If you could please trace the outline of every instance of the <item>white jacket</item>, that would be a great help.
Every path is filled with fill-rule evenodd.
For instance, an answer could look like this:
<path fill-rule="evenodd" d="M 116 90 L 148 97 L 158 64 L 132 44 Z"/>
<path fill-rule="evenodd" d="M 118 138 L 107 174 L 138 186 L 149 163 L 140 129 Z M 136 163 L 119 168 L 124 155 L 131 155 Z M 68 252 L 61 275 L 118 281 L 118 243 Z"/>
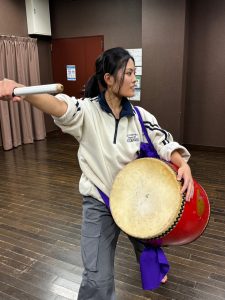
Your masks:
<path fill-rule="evenodd" d="M 137 158 L 140 147 L 140 142 L 145 140 L 138 117 L 131 103 L 125 97 L 122 101 L 122 109 L 119 120 L 116 120 L 103 95 L 93 98 L 77 99 L 61 93 L 56 96 L 59 100 L 67 102 L 68 108 L 66 112 L 62 117 L 54 117 L 55 124 L 60 127 L 62 131 L 75 137 L 79 143 L 78 158 L 82 174 L 79 185 L 79 190 L 81 194 L 91 196 L 102 201 L 96 186 L 109 196 L 112 185 L 117 174 L 125 165 Z M 178 150 L 186 162 L 190 156 L 189 152 L 182 146 L 173 140 L 172 136 L 166 131 L 160 128 L 155 117 L 151 114 L 142 108 L 138 107 L 142 116 L 144 123 L 150 138 L 160 158 L 169 161 L 171 154 L 174 150 Z"/>

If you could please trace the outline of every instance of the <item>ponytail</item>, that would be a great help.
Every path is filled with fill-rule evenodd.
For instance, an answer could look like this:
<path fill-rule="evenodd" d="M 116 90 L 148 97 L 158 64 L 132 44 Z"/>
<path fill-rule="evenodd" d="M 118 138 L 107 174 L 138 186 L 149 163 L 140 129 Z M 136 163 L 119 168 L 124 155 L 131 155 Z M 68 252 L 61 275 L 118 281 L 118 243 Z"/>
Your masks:
<path fill-rule="evenodd" d="M 92 76 L 87 82 L 84 94 L 85 97 L 94 97 L 98 96 L 101 91 L 101 90 L 105 90 L 108 88 L 104 78 L 104 75 L 107 73 L 113 76 L 116 82 L 117 78 L 117 74 L 120 69 L 125 70 L 128 60 L 131 59 L 134 61 L 134 59 L 127 50 L 124 49 L 120 47 L 115 47 L 117 48 L 112 48 L 107 50 L 100 55 L 96 60 L 95 65 L 95 75 Z M 120 84 L 121 85 L 123 81 L 123 76 Z"/>
<path fill-rule="evenodd" d="M 91 77 L 90 77 L 86 85 L 84 95 L 86 97 L 95 97 L 99 95 L 100 91 L 99 85 L 96 74 L 95 74 Z"/>

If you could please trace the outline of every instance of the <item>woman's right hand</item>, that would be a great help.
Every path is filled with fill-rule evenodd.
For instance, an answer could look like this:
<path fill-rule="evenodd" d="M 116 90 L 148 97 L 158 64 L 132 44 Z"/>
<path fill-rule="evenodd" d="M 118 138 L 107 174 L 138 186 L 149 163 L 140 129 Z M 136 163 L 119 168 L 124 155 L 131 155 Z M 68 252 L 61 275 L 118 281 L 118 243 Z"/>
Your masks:
<path fill-rule="evenodd" d="M 15 96 L 14 97 L 13 92 L 16 87 L 22 87 L 23 85 L 18 83 L 13 80 L 8 79 L 4 79 L 0 81 L 0 100 L 7 101 L 11 101 L 18 102 L 22 100 L 24 98 L 20 96 Z"/>
<path fill-rule="evenodd" d="M 61 117 L 67 110 L 67 106 L 66 102 L 58 100 L 57 98 L 52 95 L 48 94 L 35 94 L 24 96 L 14 96 L 13 93 L 14 89 L 18 87 L 24 87 L 24 85 L 18 83 L 12 80 L 7 79 L 3 79 L 0 83 L 0 100 L 9 101 L 19 102 L 24 99 L 32 105 L 44 112 L 51 115 L 58 117 Z"/>

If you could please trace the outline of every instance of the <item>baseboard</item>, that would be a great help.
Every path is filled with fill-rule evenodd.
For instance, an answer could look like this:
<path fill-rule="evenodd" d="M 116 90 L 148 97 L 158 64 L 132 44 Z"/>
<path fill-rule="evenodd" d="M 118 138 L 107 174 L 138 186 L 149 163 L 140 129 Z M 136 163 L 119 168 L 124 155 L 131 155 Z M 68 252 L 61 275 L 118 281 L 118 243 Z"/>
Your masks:
<path fill-rule="evenodd" d="M 225 153 L 225 147 L 218 147 L 212 146 L 196 145 L 186 144 L 184 145 L 188 150 L 201 151 L 214 152 Z"/>
<path fill-rule="evenodd" d="M 57 129 L 46 133 L 46 137 L 49 138 L 47 137 L 52 137 L 61 136 L 63 134 L 61 130 L 59 129 Z"/>

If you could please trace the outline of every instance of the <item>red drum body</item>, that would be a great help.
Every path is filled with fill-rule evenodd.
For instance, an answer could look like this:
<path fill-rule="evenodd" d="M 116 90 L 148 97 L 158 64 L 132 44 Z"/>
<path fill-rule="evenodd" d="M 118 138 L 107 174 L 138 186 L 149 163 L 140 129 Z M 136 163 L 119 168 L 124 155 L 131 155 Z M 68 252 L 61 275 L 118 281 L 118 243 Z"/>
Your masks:
<path fill-rule="evenodd" d="M 183 211 L 180 218 L 175 226 L 167 233 L 163 236 L 149 241 L 147 242 L 151 244 L 162 245 L 183 245 L 191 242 L 198 238 L 202 234 L 206 227 L 208 223 L 210 215 L 210 207 L 207 195 L 205 191 L 199 183 L 194 180 L 194 194 L 190 202 L 185 202 Z"/>
<path fill-rule="evenodd" d="M 112 215 L 116 223 L 123 231 L 129 235 L 143 240 L 148 244 L 163 246 L 166 245 L 183 245 L 192 242 L 202 234 L 208 223 L 210 215 L 210 207 L 207 195 L 201 185 L 194 180 L 194 194 L 190 202 L 185 201 L 185 195 L 180 195 L 181 183 L 177 181 L 176 176 L 177 176 L 176 169 L 173 165 L 154 158 L 141 158 L 130 163 L 121 170 L 115 179 L 110 196 L 110 206 Z"/>

